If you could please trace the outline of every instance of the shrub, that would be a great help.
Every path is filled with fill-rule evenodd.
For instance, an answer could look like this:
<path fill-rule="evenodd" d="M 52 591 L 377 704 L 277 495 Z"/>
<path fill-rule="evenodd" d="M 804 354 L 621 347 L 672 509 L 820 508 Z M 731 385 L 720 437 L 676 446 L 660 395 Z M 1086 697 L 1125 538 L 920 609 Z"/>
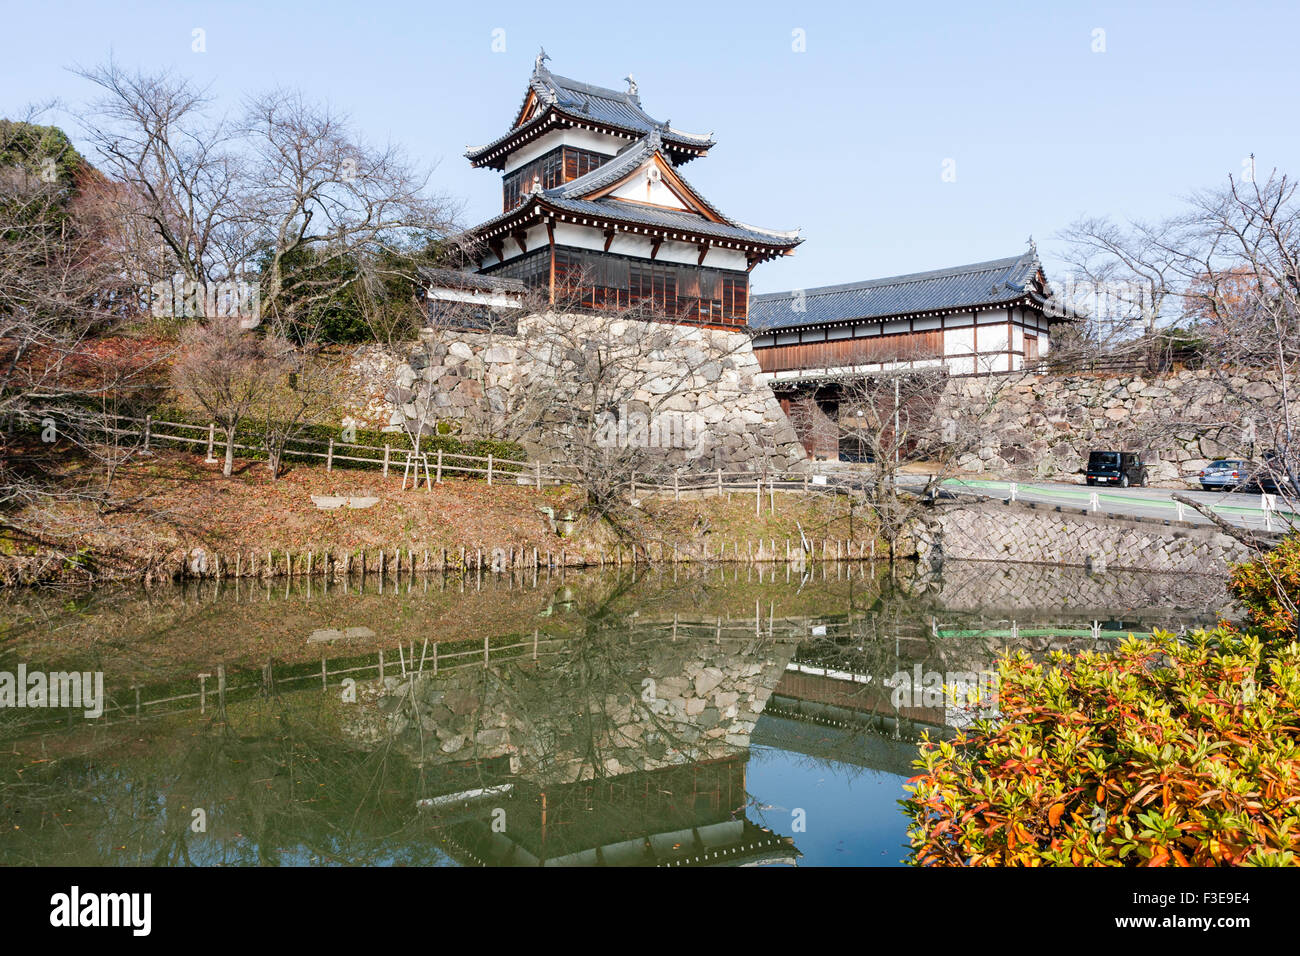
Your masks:
<path fill-rule="evenodd" d="M 999 663 L 1001 720 L 981 722 L 949 743 L 924 740 L 904 808 L 908 818 L 913 863 L 920 865 L 1280 865 L 1297 863 L 1300 849 L 1300 645 L 1272 649 L 1256 635 L 1221 628 L 1180 641 L 1166 631 L 1123 641 L 1114 653 L 1055 654 L 1038 664 L 1022 652 Z"/>
<path fill-rule="evenodd" d="M 1295 640 L 1297 635 L 1296 607 L 1300 599 L 1300 535 L 1293 534 L 1288 536 L 1276 547 L 1255 560 L 1234 566 L 1229 575 L 1229 589 L 1245 608 L 1249 622 L 1271 638 L 1287 641 Z"/>

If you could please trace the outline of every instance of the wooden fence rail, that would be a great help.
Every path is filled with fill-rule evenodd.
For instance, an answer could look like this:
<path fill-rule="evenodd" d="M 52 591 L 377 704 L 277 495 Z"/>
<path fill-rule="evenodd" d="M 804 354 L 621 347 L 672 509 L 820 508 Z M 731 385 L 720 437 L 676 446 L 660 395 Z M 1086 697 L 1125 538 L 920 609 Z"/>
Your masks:
<path fill-rule="evenodd" d="M 575 465 L 518 460 L 443 451 L 419 452 L 412 448 L 390 444 L 381 446 L 300 438 L 285 443 L 284 458 L 324 460 L 328 469 L 347 464 L 377 468 L 386 479 L 401 469 L 404 489 L 413 476 L 416 489 L 423 482 L 429 490 L 446 476 L 482 478 L 489 484 L 502 481 L 537 487 L 572 484 L 580 477 Z M 847 487 L 842 477 L 805 471 L 753 471 L 717 469 L 709 471 L 679 469 L 670 475 L 632 476 L 618 484 L 635 499 L 639 494 L 673 495 L 676 501 L 684 495 L 715 494 L 753 494 L 759 511 L 765 496 L 770 500 L 777 490 L 786 493 L 834 493 Z M 215 452 L 226 447 L 215 422 L 205 425 L 114 415 L 115 424 L 105 426 L 105 431 L 116 438 L 138 440 L 146 450 L 155 442 L 171 442 L 186 446 L 204 446 L 209 460 L 215 460 Z M 265 453 L 265 446 L 234 442 L 233 452 Z"/>
<path fill-rule="evenodd" d="M 217 665 L 215 671 L 196 674 L 197 690 L 176 693 L 177 681 L 155 686 L 153 697 L 148 686 L 135 684 L 105 693 L 106 701 L 101 718 L 85 718 L 82 709 L 64 708 L 22 713 L 22 718 L 0 723 L 16 724 L 24 731 L 39 733 L 43 727 L 65 729 L 71 720 L 93 720 L 101 726 L 113 725 L 126 720 L 151 719 L 196 711 L 201 715 L 232 700 L 244 700 L 262 694 L 274 694 L 279 688 L 308 681 L 320 681 L 322 690 L 328 690 L 330 678 L 362 677 L 369 678 L 432 676 L 445 669 L 469 666 L 488 666 L 494 661 L 523 659 L 537 661 L 540 655 L 556 653 L 551 646 L 565 643 L 566 638 L 548 637 L 537 629 L 525 639 L 509 644 L 492 645 L 489 640 L 464 639 L 450 642 L 430 641 L 392 649 L 334 658 L 337 663 L 350 665 L 331 668 L 331 659 L 323 653 L 318 667 L 314 661 L 287 665 L 270 660 L 258 670 L 243 670 L 229 680 L 224 664 Z M 443 643 L 454 647 L 473 642 L 472 649 L 442 650 Z M 166 704 L 183 704 L 187 706 L 159 709 Z"/>

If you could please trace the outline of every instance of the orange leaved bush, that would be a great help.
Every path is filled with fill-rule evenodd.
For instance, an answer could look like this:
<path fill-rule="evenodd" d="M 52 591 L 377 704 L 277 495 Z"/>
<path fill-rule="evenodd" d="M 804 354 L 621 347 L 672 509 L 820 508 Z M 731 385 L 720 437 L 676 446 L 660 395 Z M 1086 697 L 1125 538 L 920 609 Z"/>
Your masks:
<path fill-rule="evenodd" d="M 1290 534 L 1275 547 L 1255 560 L 1234 566 L 1229 577 L 1229 588 L 1245 608 L 1248 620 L 1271 640 L 1294 641 L 1297 636 L 1297 605 L 1300 600 L 1300 535 Z"/>
<path fill-rule="evenodd" d="M 1222 628 L 1179 639 L 1166 631 L 1123 641 L 1113 653 L 1054 654 L 1039 664 L 1022 652 L 999 663 L 998 720 L 981 722 L 951 741 L 923 741 L 904 809 L 910 819 L 911 862 L 920 865 L 1292 865 L 1300 862 L 1300 645 L 1271 643 L 1258 635 Z"/>

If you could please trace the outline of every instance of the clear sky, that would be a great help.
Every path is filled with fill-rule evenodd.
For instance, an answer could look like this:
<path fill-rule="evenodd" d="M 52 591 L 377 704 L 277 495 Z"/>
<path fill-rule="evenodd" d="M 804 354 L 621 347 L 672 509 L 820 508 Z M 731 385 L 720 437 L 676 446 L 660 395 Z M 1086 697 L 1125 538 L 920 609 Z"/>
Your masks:
<path fill-rule="evenodd" d="M 460 154 L 503 133 L 521 102 L 539 44 L 545 46 L 556 73 L 617 89 L 632 71 L 648 113 L 687 131 L 714 131 L 718 144 L 708 157 L 684 167 L 686 177 L 732 218 L 770 228 L 802 228 L 807 240 L 792 257 L 755 267 L 754 291 L 803 288 L 1014 255 L 1032 233 L 1052 275 L 1060 271 L 1052 235 L 1082 214 L 1151 218 L 1172 211 L 1190 190 L 1221 184 L 1254 151 L 1261 171 L 1274 167 L 1300 175 L 1296 98 L 1300 77 L 1300 2 L 972 3 L 711 3 L 408 2 L 404 0 L 315 0 L 311 2 L 6 2 L 0 50 L 0 114 L 13 115 L 29 103 L 58 96 L 67 108 L 49 115 L 80 144 L 76 111 L 94 92 L 66 69 L 115 57 L 128 67 L 172 67 L 207 85 L 231 113 L 243 94 L 278 85 L 293 85 L 348 112 L 371 140 L 400 142 L 417 161 L 434 164 L 437 188 L 464 199 L 466 219 L 475 223 L 500 211 L 499 173 L 472 169 Z M 194 52 L 194 30 L 203 29 L 204 52 Z"/>

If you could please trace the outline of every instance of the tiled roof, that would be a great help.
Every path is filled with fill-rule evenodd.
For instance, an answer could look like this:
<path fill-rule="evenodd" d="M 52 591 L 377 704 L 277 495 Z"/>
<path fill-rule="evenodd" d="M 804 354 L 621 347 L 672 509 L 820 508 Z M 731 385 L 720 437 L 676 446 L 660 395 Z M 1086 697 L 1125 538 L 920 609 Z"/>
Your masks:
<path fill-rule="evenodd" d="M 691 212 L 604 198 L 597 200 L 554 198 L 547 197 L 545 201 L 556 208 L 582 216 L 603 216 L 641 224 L 742 242 L 749 242 L 770 246 L 792 247 L 803 241 L 794 234 L 762 230 L 729 222 L 717 223 Z"/>
<path fill-rule="evenodd" d="M 801 242 L 797 230 L 783 232 L 763 229 L 738 222 L 727 217 L 687 182 L 687 186 L 700 203 L 722 222 L 717 222 L 693 212 L 635 203 L 606 196 L 595 199 L 585 198 L 622 180 L 658 153 L 671 168 L 671 159 L 664 155 L 662 142 L 657 130 L 652 132 L 601 166 L 563 185 L 531 194 L 525 203 L 476 227 L 472 232 L 479 233 L 515 216 L 535 201 L 551 208 L 579 216 L 615 218 L 622 221 L 738 242 L 781 247 L 793 247 Z"/>
<path fill-rule="evenodd" d="M 542 127 L 550 122 L 554 110 L 574 119 L 612 127 L 634 135 L 643 135 L 657 130 L 671 149 L 675 144 L 694 150 L 687 155 L 697 155 L 715 144 L 711 134 L 695 134 L 672 128 L 669 123 L 655 120 L 641 108 L 639 95 L 596 86 L 553 74 L 540 64 L 530 78 L 530 90 L 537 95 L 542 107 L 532 118 L 485 145 L 468 148 L 465 154 L 472 161 L 486 155 L 511 138 Z"/>
<path fill-rule="evenodd" d="M 1044 298 L 1034 279 L 1042 267 L 1036 253 L 1032 248 L 1022 255 L 938 270 L 837 285 L 752 296 L 750 306 L 750 326 L 759 330 L 790 328 L 835 323 L 860 319 L 872 319 L 1011 302 L 1028 297 L 1043 308 Z M 804 311 L 795 311 L 796 305 L 801 305 Z"/>
<path fill-rule="evenodd" d="M 418 273 L 426 286 L 452 288 L 473 291 L 512 293 L 524 293 L 527 287 L 521 280 L 511 278 L 494 276 L 452 269 L 421 268 Z"/>
<path fill-rule="evenodd" d="M 542 99 L 569 113 L 588 117 L 596 121 L 644 133 L 657 129 L 670 138 L 710 146 L 714 144 L 711 135 L 697 134 L 671 129 L 668 125 L 649 116 L 642 108 L 639 95 L 596 86 L 553 74 L 543 66 L 534 72 L 530 84 Z"/>

